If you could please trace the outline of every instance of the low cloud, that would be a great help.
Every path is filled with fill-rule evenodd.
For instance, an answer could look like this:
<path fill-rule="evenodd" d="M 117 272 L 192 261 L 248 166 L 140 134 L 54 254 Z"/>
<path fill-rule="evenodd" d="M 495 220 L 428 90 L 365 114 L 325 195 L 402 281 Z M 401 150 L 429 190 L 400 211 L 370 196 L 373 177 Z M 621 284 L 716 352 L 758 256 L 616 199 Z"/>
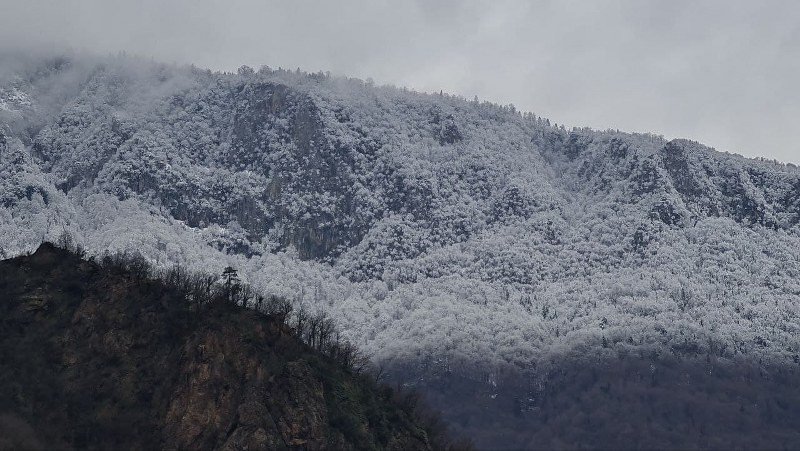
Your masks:
<path fill-rule="evenodd" d="M 483 2 L 423 1 L 401 2 L 354 0 L 331 2 L 233 0 L 75 0 L 71 1 L 13 0 L 0 7 L 0 48 L 46 51 L 74 50 L 105 54 L 124 51 L 169 62 L 188 63 L 228 71 L 244 64 L 329 71 L 429 91 L 446 91 L 518 106 L 563 124 L 659 133 L 669 137 L 690 137 L 722 150 L 800 163 L 800 145 L 794 137 L 794 125 L 800 113 L 800 3 L 793 1 L 610 1 L 487 1 Z"/>

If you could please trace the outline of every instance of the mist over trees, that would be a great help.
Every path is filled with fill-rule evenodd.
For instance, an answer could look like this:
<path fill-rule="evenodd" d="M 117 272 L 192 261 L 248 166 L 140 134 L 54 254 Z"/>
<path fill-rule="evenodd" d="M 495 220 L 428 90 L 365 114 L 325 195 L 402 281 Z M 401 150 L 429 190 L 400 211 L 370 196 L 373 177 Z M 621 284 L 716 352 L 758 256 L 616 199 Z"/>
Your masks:
<path fill-rule="evenodd" d="M 745 358 L 768 365 L 800 365 L 800 170 L 794 166 L 720 153 L 689 140 L 667 141 L 660 136 L 566 128 L 516 108 L 441 94 L 424 94 L 321 73 L 243 68 L 234 75 L 158 64 L 128 56 L 95 60 L 31 61 L 3 79 L 0 94 L 3 123 L 0 154 L 0 248 L 7 257 L 24 253 L 68 230 L 90 255 L 136 249 L 144 259 L 162 270 L 178 263 L 190 270 L 221 275 L 226 266 L 257 293 L 291 300 L 293 316 L 303 311 L 304 340 L 316 346 L 335 338 L 328 324 L 338 323 L 341 337 L 405 380 L 462 377 L 484 387 L 511 386 L 520 393 L 537 392 L 565 358 L 596 361 L 661 356 L 729 361 Z"/>

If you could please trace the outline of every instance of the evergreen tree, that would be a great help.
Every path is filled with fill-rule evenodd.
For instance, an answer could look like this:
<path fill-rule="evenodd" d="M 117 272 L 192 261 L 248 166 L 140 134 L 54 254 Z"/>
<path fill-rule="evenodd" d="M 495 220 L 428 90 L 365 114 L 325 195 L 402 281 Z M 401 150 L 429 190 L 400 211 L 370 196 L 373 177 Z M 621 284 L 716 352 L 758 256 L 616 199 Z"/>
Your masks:
<path fill-rule="evenodd" d="M 223 270 L 222 275 L 224 282 L 224 287 L 225 297 L 227 301 L 232 302 L 237 300 L 237 296 L 241 291 L 241 282 L 237 270 L 230 266 L 228 266 Z"/>

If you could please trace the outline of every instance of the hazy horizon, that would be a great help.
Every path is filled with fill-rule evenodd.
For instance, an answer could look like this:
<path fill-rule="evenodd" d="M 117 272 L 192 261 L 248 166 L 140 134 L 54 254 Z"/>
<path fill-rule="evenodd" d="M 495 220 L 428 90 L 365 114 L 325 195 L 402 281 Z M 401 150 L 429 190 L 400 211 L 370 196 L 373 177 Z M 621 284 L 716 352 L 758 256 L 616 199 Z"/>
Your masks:
<path fill-rule="evenodd" d="M 335 5 L 306 2 L 208 1 L 138 2 L 87 0 L 60 2 L 33 0 L 22 2 L 4 1 L 0 24 L 0 49 L 56 52 L 69 50 L 101 55 L 125 52 L 168 63 L 191 64 L 216 70 L 233 71 L 241 65 L 296 68 L 312 72 L 320 70 L 426 92 L 444 92 L 518 107 L 563 125 L 648 133 L 695 140 L 721 151 L 800 164 L 800 147 L 793 135 L 794 120 L 800 117 L 800 95 L 794 85 L 800 77 L 800 3 L 783 1 L 753 2 L 736 1 L 670 2 L 601 1 L 590 4 L 575 2 L 411 2 L 400 6 L 387 2 L 338 1 Z"/>

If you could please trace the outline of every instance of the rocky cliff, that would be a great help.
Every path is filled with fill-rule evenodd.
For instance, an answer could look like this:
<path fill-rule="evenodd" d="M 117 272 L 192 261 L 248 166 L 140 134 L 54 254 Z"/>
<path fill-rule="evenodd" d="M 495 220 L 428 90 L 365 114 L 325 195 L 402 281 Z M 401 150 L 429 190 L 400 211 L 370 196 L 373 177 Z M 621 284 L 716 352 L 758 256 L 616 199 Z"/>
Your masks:
<path fill-rule="evenodd" d="M 542 399 L 582 389 L 559 386 L 563 372 L 596 364 L 611 384 L 616 376 L 603 370 L 635 355 L 643 361 L 630 364 L 630 377 L 651 366 L 673 374 L 672 357 L 690 374 L 703 374 L 704 362 L 719 362 L 719 368 L 756 365 L 756 373 L 794 374 L 800 352 L 800 171 L 796 166 L 723 153 L 693 141 L 609 130 L 569 129 L 511 106 L 371 84 L 356 79 L 267 68 L 226 73 L 165 65 L 129 57 L 37 59 L 23 64 L 6 63 L 0 54 L 0 64 L 9 68 L 0 80 L 0 255 L 13 256 L 33 251 L 41 242 L 70 231 L 92 254 L 135 249 L 157 266 L 176 264 L 214 274 L 231 264 L 255 287 L 336 319 L 344 335 L 398 381 L 429 389 L 452 424 L 490 446 L 528 429 L 514 419 L 541 421 Z M 582 426 L 588 444 L 616 434 L 589 424 Z M 509 443 L 510 448 L 536 443 L 540 436 Z M 618 412 L 638 412 L 621 402 Z"/>
<path fill-rule="evenodd" d="M 438 443 L 414 412 L 396 402 L 391 389 L 380 386 L 299 342 L 280 319 L 225 303 L 200 307 L 187 302 L 187 293 L 155 281 L 79 259 L 76 255 L 44 244 L 33 255 L 0 262 L 0 422 L 0 449 L 32 448 L 127 449 L 430 449 Z"/>

